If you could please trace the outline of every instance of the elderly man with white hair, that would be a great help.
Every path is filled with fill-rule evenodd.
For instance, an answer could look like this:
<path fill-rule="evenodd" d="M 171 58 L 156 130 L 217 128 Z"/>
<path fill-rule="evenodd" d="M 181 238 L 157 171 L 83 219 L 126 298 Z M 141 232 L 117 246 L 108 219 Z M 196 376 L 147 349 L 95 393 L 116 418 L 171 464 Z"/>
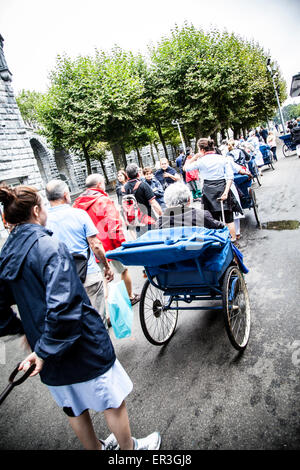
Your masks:
<path fill-rule="evenodd" d="M 74 202 L 73 207 L 85 210 L 92 220 L 97 228 L 99 233 L 97 235 L 98 239 L 102 242 L 105 252 L 118 248 L 126 240 L 122 228 L 122 220 L 118 209 L 105 191 L 105 182 L 104 177 L 100 174 L 95 173 L 90 175 L 86 179 L 86 189 Z M 140 299 L 140 295 L 133 293 L 132 281 L 127 267 L 117 260 L 111 260 L 110 264 L 115 272 L 121 275 L 121 278 L 124 282 L 132 305 L 136 304 Z"/>
<path fill-rule="evenodd" d="M 209 229 L 220 229 L 224 228 L 224 224 L 221 221 L 214 219 L 209 211 L 194 207 L 191 204 L 192 200 L 192 194 L 189 188 L 183 182 L 176 182 L 166 188 L 164 195 L 165 203 L 167 207 L 162 216 L 160 216 L 156 223 L 156 228 L 168 228 L 176 226 L 194 226 L 205 227 Z"/>

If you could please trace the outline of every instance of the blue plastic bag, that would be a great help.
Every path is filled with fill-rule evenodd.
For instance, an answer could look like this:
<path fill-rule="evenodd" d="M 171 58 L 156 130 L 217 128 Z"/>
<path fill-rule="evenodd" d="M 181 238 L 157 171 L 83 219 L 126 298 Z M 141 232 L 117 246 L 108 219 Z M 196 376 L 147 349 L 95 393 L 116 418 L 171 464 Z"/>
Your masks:
<path fill-rule="evenodd" d="M 115 336 L 119 339 L 129 337 L 131 333 L 133 317 L 133 312 L 132 307 L 125 284 L 123 280 L 116 283 L 112 283 L 109 285 L 108 304 L 109 313 L 112 326 Z"/>

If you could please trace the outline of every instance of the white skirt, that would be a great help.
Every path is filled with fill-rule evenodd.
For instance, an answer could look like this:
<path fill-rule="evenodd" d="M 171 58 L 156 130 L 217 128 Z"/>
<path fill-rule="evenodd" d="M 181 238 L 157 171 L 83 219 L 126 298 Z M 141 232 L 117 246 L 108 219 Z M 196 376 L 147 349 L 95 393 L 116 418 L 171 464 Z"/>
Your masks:
<path fill-rule="evenodd" d="M 72 408 L 74 415 L 78 416 L 87 409 L 91 409 L 95 411 L 103 411 L 110 408 L 119 408 L 126 396 L 132 391 L 133 385 L 131 380 L 117 358 L 112 367 L 106 373 L 88 381 L 69 385 L 59 386 L 47 386 L 59 407 L 68 407 Z"/>

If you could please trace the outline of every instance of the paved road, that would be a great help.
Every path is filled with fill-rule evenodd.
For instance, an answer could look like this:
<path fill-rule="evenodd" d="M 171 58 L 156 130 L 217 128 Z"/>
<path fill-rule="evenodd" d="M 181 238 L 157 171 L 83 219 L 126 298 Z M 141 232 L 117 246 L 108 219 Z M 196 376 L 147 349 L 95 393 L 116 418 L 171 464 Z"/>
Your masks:
<path fill-rule="evenodd" d="M 158 428 L 162 435 L 162 449 L 188 450 L 197 449 L 277 449 L 300 449 L 299 407 L 300 401 L 299 375 L 300 371 L 300 330 L 299 315 L 300 293 L 299 285 L 300 271 L 299 230 L 256 230 L 253 213 L 248 211 L 242 223 L 241 249 L 250 272 L 246 277 L 251 301 L 252 315 L 252 327 L 250 341 L 244 353 L 240 354 L 232 348 L 225 333 L 222 316 L 215 312 L 181 312 L 177 332 L 166 347 L 156 347 L 148 343 L 141 330 L 138 315 L 138 305 L 134 307 L 134 325 L 131 339 L 117 340 L 111 335 L 118 357 L 132 378 L 134 389 L 127 401 L 133 435 L 140 437 Z M 0 449 L 81 449 L 80 445 L 69 428 L 64 415 L 56 406 L 47 389 L 36 377 L 14 390 L 0 408 Z M 261 188 L 256 188 L 262 222 L 291 219 L 300 220 L 299 196 L 300 160 L 295 156 L 284 159 L 279 151 L 280 158 L 274 171 L 265 169 Z M 5 387 L 7 378 L 14 365 L 24 357 L 17 338 L 5 337 L 6 364 L 0 364 L 0 389 Z M 93 412 L 93 420 L 100 437 L 105 437 L 108 433 L 103 416 Z M 140 290 L 144 281 L 141 268 L 130 268 L 136 290 Z"/>

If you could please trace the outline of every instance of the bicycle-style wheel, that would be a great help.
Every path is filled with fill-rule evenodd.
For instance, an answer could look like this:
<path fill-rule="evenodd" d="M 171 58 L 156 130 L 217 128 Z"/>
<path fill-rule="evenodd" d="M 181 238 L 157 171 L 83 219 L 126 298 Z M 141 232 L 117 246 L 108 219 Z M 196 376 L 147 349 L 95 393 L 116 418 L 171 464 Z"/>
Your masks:
<path fill-rule="evenodd" d="M 142 290 L 139 309 L 140 321 L 143 332 L 148 341 L 154 345 L 162 345 L 168 342 L 174 334 L 177 325 L 178 313 L 178 302 L 173 300 L 172 296 L 166 296 L 163 291 L 157 288 L 150 283 L 147 279 Z M 171 311 L 170 307 L 175 307 L 175 309 Z"/>
<path fill-rule="evenodd" d="M 245 349 L 248 343 L 250 334 L 250 324 L 251 320 L 250 315 L 250 302 L 247 287 L 243 276 L 238 267 L 234 266 L 230 266 L 225 273 L 222 292 L 223 302 L 223 307 L 225 327 L 230 341 L 234 348 L 240 351 Z"/>
<path fill-rule="evenodd" d="M 275 170 L 274 163 L 273 153 L 270 151 L 269 160 L 269 166 L 274 170 Z"/>
<path fill-rule="evenodd" d="M 252 206 L 257 224 L 257 226 L 260 230 L 262 228 L 259 216 L 258 207 L 256 196 L 254 189 L 250 188 L 249 191 L 250 196 L 252 201 Z"/>
<path fill-rule="evenodd" d="M 254 169 L 254 177 L 256 180 L 259 186 L 261 186 L 261 181 L 260 179 L 258 166 L 257 166 L 255 162 L 253 169 Z"/>
<path fill-rule="evenodd" d="M 285 157 L 288 157 L 293 155 L 294 153 L 295 155 L 295 151 L 290 148 L 290 147 L 285 144 L 284 144 L 282 148 L 283 153 Z"/>

